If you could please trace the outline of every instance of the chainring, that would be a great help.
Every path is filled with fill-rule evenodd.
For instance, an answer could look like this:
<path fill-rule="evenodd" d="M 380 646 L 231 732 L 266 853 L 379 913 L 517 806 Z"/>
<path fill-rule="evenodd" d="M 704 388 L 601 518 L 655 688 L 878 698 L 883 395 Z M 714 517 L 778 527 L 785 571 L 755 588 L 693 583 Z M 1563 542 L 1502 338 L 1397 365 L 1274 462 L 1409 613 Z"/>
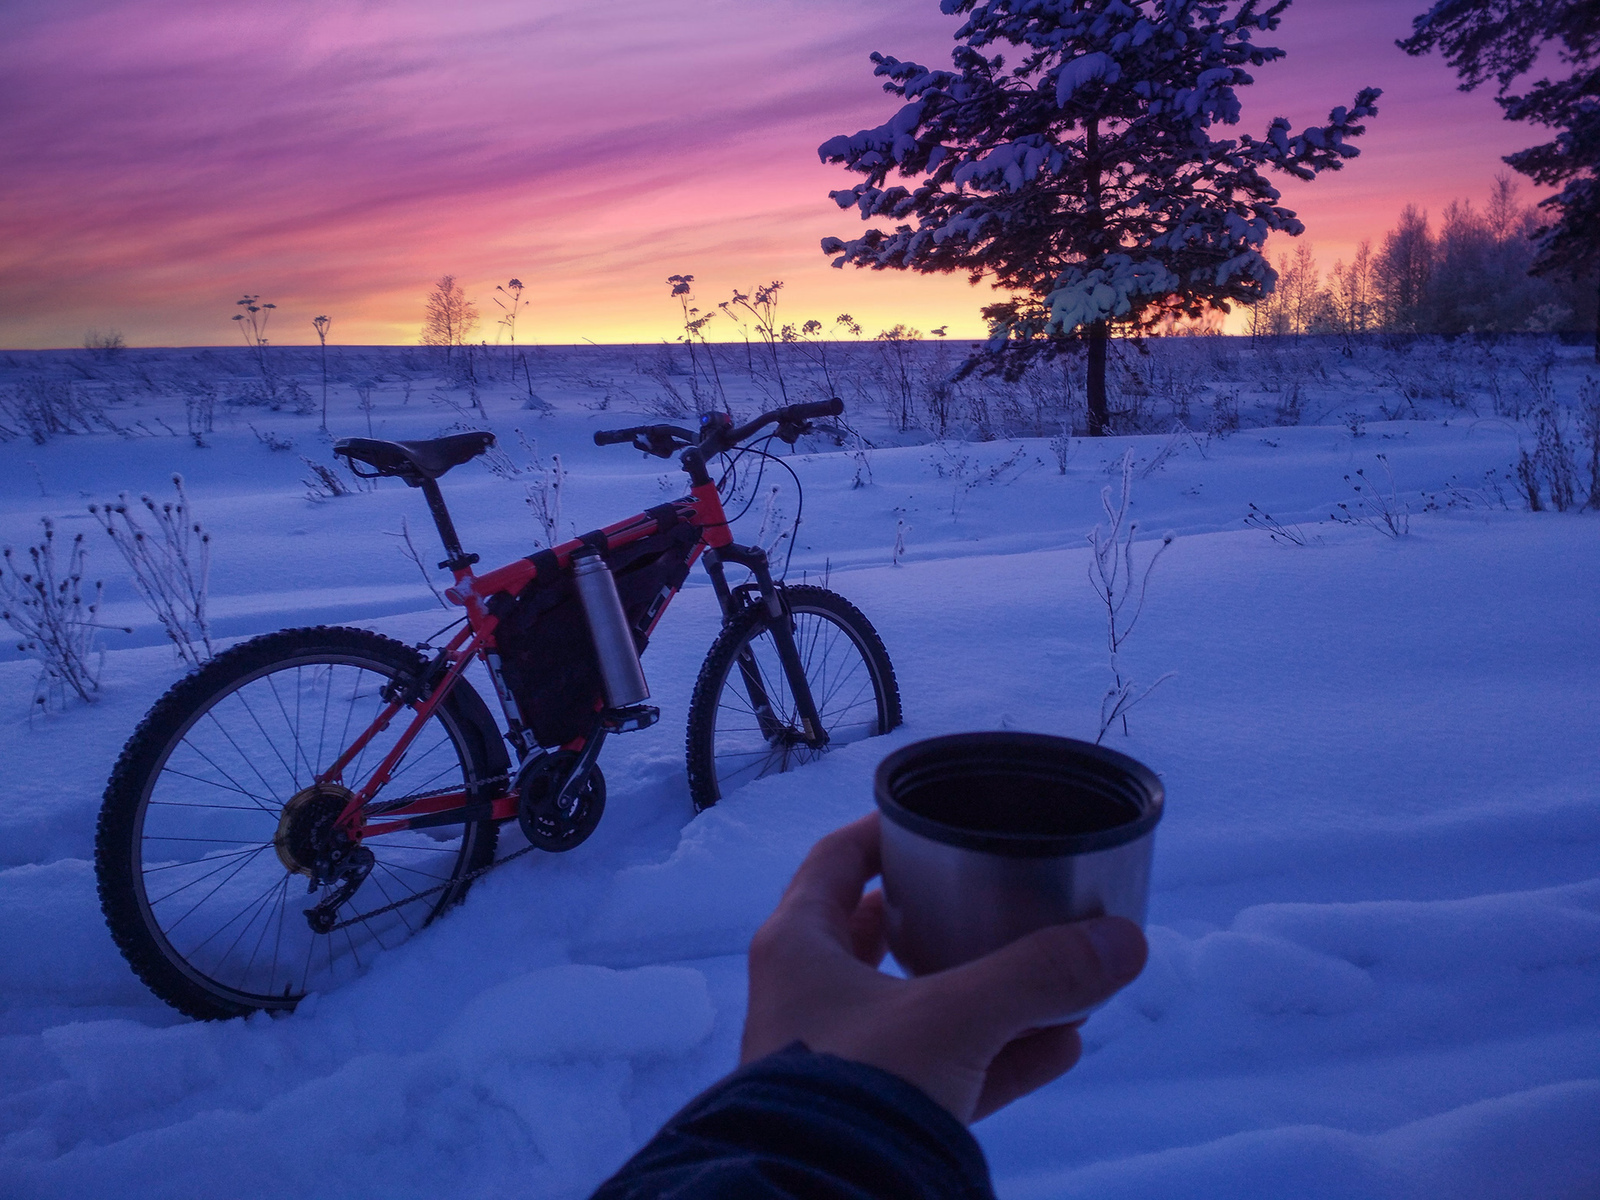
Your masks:
<path fill-rule="evenodd" d="M 523 766 L 517 777 L 519 825 L 530 844 L 549 852 L 563 852 L 573 849 L 591 835 L 603 816 L 606 794 L 604 777 L 598 765 L 592 767 L 570 813 L 562 812 L 555 801 L 581 756 L 569 750 L 540 755 Z"/>

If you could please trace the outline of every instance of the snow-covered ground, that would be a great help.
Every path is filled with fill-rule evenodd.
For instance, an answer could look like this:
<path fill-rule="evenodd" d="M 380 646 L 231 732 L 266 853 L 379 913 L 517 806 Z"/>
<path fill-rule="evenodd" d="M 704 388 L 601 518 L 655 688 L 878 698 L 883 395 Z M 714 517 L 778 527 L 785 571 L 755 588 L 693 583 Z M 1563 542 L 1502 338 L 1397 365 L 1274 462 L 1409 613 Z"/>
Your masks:
<path fill-rule="evenodd" d="M 886 383 L 851 374 L 847 418 L 874 448 L 816 437 L 788 459 L 806 488 L 791 577 L 824 575 L 877 623 L 900 675 L 907 725 L 793 774 L 756 782 L 692 819 L 681 756 L 688 690 L 715 629 L 714 604 L 698 576 L 673 607 L 644 660 L 663 721 L 606 747 L 609 808 L 595 837 L 568 856 L 525 856 L 479 883 L 464 905 L 339 990 L 311 998 L 290 1018 L 192 1024 L 148 995 L 113 948 L 97 906 L 91 857 L 98 800 L 113 759 L 143 711 L 181 673 L 85 507 L 125 489 L 161 495 L 179 471 L 213 540 L 213 620 L 227 639 L 313 621 L 359 624 L 415 641 L 446 620 L 394 537 L 403 516 L 430 561 L 433 536 L 418 495 L 398 484 L 318 503 L 306 499 L 304 456 L 331 462 L 317 416 L 256 402 L 243 352 L 131 352 L 110 364 L 67 353 L 0 355 L 0 397 L 68 380 L 120 430 L 0 443 L 0 541 L 26 545 L 43 514 L 90 537 L 90 575 L 107 579 L 107 616 L 137 632 L 108 635 L 102 699 L 29 718 L 35 666 L 13 652 L 0 668 L 0 1192 L 7 1196 L 579 1196 L 594 1186 L 690 1096 L 733 1066 L 743 1010 L 744 945 L 813 839 L 870 808 L 871 770 L 888 749 L 942 731 L 1010 726 L 1093 738 L 1108 677 L 1103 614 L 1087 581 L 1087 533 L 1121 454 L 1132 449 L 1140 536 L 1176 532 L 1123 658 L 1140 679 L 1176 671 L 1109 739 L 1163 773 L 1170 801 L 1158 838 L 1147 972 L 1085 1026 L 1085 1060 L 1067 1077 L 977 1126 L 1003 1197 L 1586 1197 L 1600 1192 L 1600 516 L 1526 512 L 1504 474 L 1530 436 L 1513 393 L 1545 385 L 1567 402 L 1594 367 L 1583 348 L 1462 348 L 1263 351 L 1206 338 L 1183 370 L 1147 380 L 1145 435 L 1066 443 L 1064 473 L 1047 437 L 955 440 L 1012 430 L 969 403 L 937 442 L 926 410 L 904 431 Z M 471 463 L 444 480 L 464 543 L 492 565 L 531 550 L 538 529 L 523 493 L 540 478 L 514 429 L 567 468 L 562 533 L 590 528 L 678 493 L 672 466 L 588 438 L 665 405 L 658 351 L 541 351 L 530 382 L 551 413 L 519 407 L 529 387 L 495 376 L 449 388 L 400 351 L 334 354 L 330 426 L 348 433 L 427 437 L 458 421 L 495 428 L 511 458 L 498 474 Z M 1388 487 L 1411 514 L 1406 537 L 1329 521 L 1359 467 Z M 796 513 L 788 476 L 770 473 L 740 531 L 747 540 Z M 1243 523 L 1252 502 L 1306 537 L 1298 547 Z M 216 407 L 198 442 L 184 431 L 208 384 Z M 748 414 L 772 381 L 750 373 L 733 399 Z M 299 381 L 321 408 L 316 359 L 301 356 Z M 372 412 L 357 410 L 355 384 L 371 385 Z M 1197 437 L 1166 432 L 1184 412 Z"/>

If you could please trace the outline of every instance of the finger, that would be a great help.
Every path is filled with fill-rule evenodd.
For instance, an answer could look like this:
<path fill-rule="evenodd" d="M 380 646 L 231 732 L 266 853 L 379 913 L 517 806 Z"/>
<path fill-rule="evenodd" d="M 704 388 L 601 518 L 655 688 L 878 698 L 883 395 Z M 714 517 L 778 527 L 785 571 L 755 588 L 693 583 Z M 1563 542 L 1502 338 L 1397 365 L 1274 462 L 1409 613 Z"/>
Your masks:
<path fill-rule="evenodd" d="M 850 921 L 850 940 L 852 952 L 855 958 L 869 966 L 878 967 L 888 952 L 887 925 L 884 896 L 881 889 L 875 889 L 864 895 Z"/>
<path fill-rule="evenodd" d="M 1008 1043 L 992 1061 L 972 1119 L 978 1120 L 1048 1083 L 1071 1068 L 1081 1056 L 1081 1040 L 1076 1026 L 1057 1026 L 1026 1034 Z"/>
<path fill-rule="evenodd" d="M 797 870 L 780 904 L 780 910 L 813 913 L 844 944 L 848 944 L 851 919 L 857 908 L 865 885 L 880 872 L 878 813 L 874 812 L 829 834 L 817 842 Z"/>
<path fill-rule="evenodd" d="M 1142 932 L 1136 924 L 1119 917 L 1105 917 L 1040 929 L 984 957 L 925 979 L 946 996 L 946 1003 L 934 1010 L 947 1014 L 951 1034 L 992 1046 L 991 1054 L 1026 1030 L 1060 1024 L 1066 1017 L 1102 1003 L 1139 974 L 1149 952 Z"/>

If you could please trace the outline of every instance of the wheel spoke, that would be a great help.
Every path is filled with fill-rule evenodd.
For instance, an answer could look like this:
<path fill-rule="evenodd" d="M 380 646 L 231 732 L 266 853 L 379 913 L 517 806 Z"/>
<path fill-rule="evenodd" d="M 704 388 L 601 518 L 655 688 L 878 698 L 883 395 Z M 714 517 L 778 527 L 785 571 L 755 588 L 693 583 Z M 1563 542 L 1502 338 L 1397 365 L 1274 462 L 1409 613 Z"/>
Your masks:
<path fill-rule="evenodd" d="M 195 699 L 195 676 L 187 680 L 181 708 L 177 688 L 153 710 L 147 727 L 160 716 L 174 732 L 145 750 L 152 767 L 121 785 L 132 816 L 121 862 L 133 861 L 133 899 L 106 914 L 162 968 L 145 976 L 158 993 L 195 1016 L 230 1016 L 244 1006 L 288 1008 L 308 990 L 327 990 L 369 967 L 374 955 L 414 935 L 443 904 L 426 904 L 417 895 L 443 883 L 445 899 L 459 898 L 447 885 L 493 859 L 494 827 L 489 821 L 467 822 L 440 841 L 421 831 L 401 831 L 369 842 L 376 858 L 361 887 L 340 910 L 340 927 L 330 935 L 317 934 L 299 913 L 334 895 L 334 882 L 307 889 L 301 870 L 321 853 L 344 787 L 329 784 L 310 790 L 322 770 L 368 729 L 384 707 L 381 690 L 392 678 L 419 670 L 415 653 L 375 634 L 331 629 L 322 650 L 302 633 L 274 635 L 228 650 L 203 668 L 217 681 L 208 698 Z M 465 788 L 491 773 L 477 757 L 455 701 L 446 699 L 407 746 L 370 808 L 402 806 L 461 779 Z M 407 729 L 405 720 L 372 735 L 343 773 L 352 782 L 393 753 Z M 281 638 L 278 662 L 262 643 Z M 103 877 L 108 851 L 97 852 Z"/>
<path fill-rule="evenodd" d="M 707 798 L 697 791 L 697 802 L 704 804 L 751 780 L 786 771 L 819 758 L 830 747 L 882 732 L 888 704 L 884 688 L 892 688 L 892 673 L 886 668 L 880 673 L 874 654 L 882 654 L 871 628 L 857 629 L 861 618 L 830 593 L 802 586 L 790 590 L 794 644 L 804 677 L 828 744 L 814 749 L 801 740 L 797 698 L 768 627 L 763 621 L 749 620 L 738 643 L 723 643 L 713 654 L 720 654 L 717 682 L 702 685 L 716 688 L 715 697 L 696 694 L 702 715 L 691 718 L 691 779 L 696 779 L 694 761 L 707 762 L 715 793 Z M 771 717 L 757 710 L 744 683 L 744 668 L 765 690 Z M 695 721 L 701 728 L 696 742 Z"/>

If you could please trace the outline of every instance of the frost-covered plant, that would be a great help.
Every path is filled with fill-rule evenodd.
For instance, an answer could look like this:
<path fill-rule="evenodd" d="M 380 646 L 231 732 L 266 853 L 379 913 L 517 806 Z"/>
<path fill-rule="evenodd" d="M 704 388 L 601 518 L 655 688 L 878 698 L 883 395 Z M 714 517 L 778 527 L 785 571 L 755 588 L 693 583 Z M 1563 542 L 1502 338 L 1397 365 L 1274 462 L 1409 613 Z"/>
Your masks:
<path fill-rule="evenodd" d="M 306 498 L 315 503 L 368 491 L 375 490 L 376 480 L 364 480 L 356 475 L 344 476 L 336 466 L 322 463 L 302 455 L 300 460 L 312 473 L 301 480 L 306 488 Z"/>
<path fill-rule="evenodd" d="M 1510 507 L 1504 486 L 1506 482 L 1515 482 L 1511 472 L 1503 472 L 1492 468 L 1484 472 L 1482 487 L 1462 484 L 1453 474 L 1440 492 L 1423 492 L 1423 511 L 1491 509 L 1497 507 L 1509 511 Z"/>
<path fill-rule="evenodd" d="M 845 453 L 852 463 L 854 470 L 851 486 L 852 490 L 870 486 L 873 481 L 870 452 L 870 448 L 866 442 L 858 437 L 858 445 L 847 449 Z"/>
<path fill-rule="evenodd" d="M 906 552 L 906 537 L 912 531 L 912 527 L 907 525 L 903 517 L 897 517 L 895 539 L 892 557 L 892 566 L 897 567 L 901 566 Z"/>
<path fill-rule="evenodd" d="M 678 340 L 688 347 L 690 358 L 690 389 L 694 403 L 690 413 L 715 407 L 721 410 L 727 409 L 727 399 L 714 353 L 705 336 L 705 328 L 715 317 L 715 312 L 702 313 L 695 305 L 692 287 L 694 275 L 672 275 L 667 280 L 672 296 L 680 302 L 684 332 Z"/>
<path fill-rule="evenodd" d="M 207 448 L 206 436 L 214 432 L 217 391 L 214 385 L 208 382 L 188 384 L 184 389 L 185 395 L 184 400 L 188 434 L 197 448 Z"/>
<path fill-rule="evenodd" d="M 194 517 L 181 475 L 172 475 L 177 499 L 158 503 L 146 493 L 139 500 L 154 528 L 147 531 L 140 523 L 126 492 L 113 504 L 90 504 L 89 511 L 98 519 L 131 570 L 133 585 L 174 645 L 180 660 L 198 666 L 214 654 L 207 612 L 211 537 Z"/>
<path fill-rule="evenodd" d="M 1528 408 L 1535 411 L 1553 406 L 1555 394 L 1553 371 L 1556 360 L 1553 352 L 1547 349 L 1535 357 L 1518 363 L 1518 370 L 1527 385 Z"/>
<path fill-rule="evenodd" d="M 785 344 L 794 347 L 804 360 L 820 372 L 822 378 L 819 390 L 824 397 L 839 395 L 843 379 L 842 375 L 836 378 L 841 355 L 833 340 L 822 337 L 825 328 L 819 320 L 808 319 L 801 326 L 783 325 L 780 335 Z M 848 313 L 837 315 L 834 324 L 835 329 L 858 338 L 862 329 Z"/>
<path fill-rule="evenodd" d="M 258 441 L 270 451 L 277 452 L 289 451 L 294 449 L 295 444 L 292 438 L 282 436 L 271 430 L 260 431 L 252 424 L 246 424 Z"/>
<path fill-rule="evenodd" d="M 1342 524 L 1366 525 L 1389 537 L 1397 539 L 1409 533 L 1410 505 L 1399 496 L 1387 455 L 1380 453 L 1375 456 L 1385 475 L 1385 483 L 1381 485 L 1367 475 L 1365 468 L 1358 468 L 1354 476 L 1344 475 L 1345 481 L 1350 484 L 1355 494 L 1354 503 L 1341 502 L 1337 504 L 1337 512 L 1330 513 L 1331 519 Z"/>
<path fill-rule="evenodd" d="M 878 384 L 884 407 L 900 432 L 905 432 L 912 428 L 915 416 L 915 359 L 917 344 L 921 337 L 920 331 L 897 323 L 892 328 L 880 332 L 873 340 L 879 351 L 878 359 L 870 373 L 870 378 Z"/>
<path fill-rule="evenodd" d="M 1285 525 L 1251 501 L 1248 506 L 1249 510 L 1243 521 L 1247 526 L 1267 532 L 1270 539 L 1276 543 L 1304 548 L 1312 543 L 1321 541 L 1320 535 L 1308 535 L 1297 525 Z"/>
<path fill-rule="evenodd" d="M 71 382 L 32 377 L 0 393 L 0 441 L 26 435 L 34 444 L 43 444 L 55 436 L 99 431 L 122 432 L 107 415 L 99 402 Z"/>
<path fill-rule="evenodd" d="M 1542 406 L 1535 411 L 1532 423 L 1536 446 L 1531 454 L 1524 448 L 1519 448 L 1518 477 L 1532 510 L 1537 511 L 1541 508 L 1538 492 L 1541 482 L 1547 490 L 1550 506 L 1560 513 L 1580 505 L 1576 445 L 1568 435 L 1565 414 L 1553 404 Z"/>
<path fill-rule="evenodd" d="M 1139 470 L 1138 476 L 1141 480 L 1164 468 L 1165 464 L 1179 452 L 1185 444 L 1192 445 L 1200 454 L 1202 458 L 1206 457 L 1206 448 L 1209 442 L 1209 435 L 1203 443 L 1182 421 L 1174 423 L 1167 439 L 1154 455 Z"/>
<path fill-rule="evenodd" d="M 1590 478 L 1589 494 L 1587 503 L 1589 508 L 1600 510 L 1600 381 L 1588 376 L 1578 390 L 1578 413 L 1579 427 L 1583 440 L 1583 447 L 1587 455 Z"/>
<path fill-rule="evenodd" d="M 755 542 L 770 558 L 774 557 L 784 542 L 792 537 L 794 529 L 786 517 L 778 485 L 772 485 L 764 499 L 763 511 Z"/>
<path fill-rule="evenodd" d="M 1234 388 L 1217 391 L 1212 398 L 1212 409 L 1206 425 L 1207 433 L 1218 438 L 1225 438 L 1239 429 L 1241 422 L 1239 408 L 1239 390 Z"/>
<path fill-rule="evenodd" d="M 241 335 L 256 361 L 264 385 L 269 393 L 275 394 L 275 383 L 267 353 L 268 340 L 266 330 L 272 312 L 277 306 L 272 303 L 262 303 L 259 295 L 246 294 L 235 305 L 244 308 L 245 312 L 233 315 L 232 320 L 239 324 Z"/>
<path fill-rule="evenodd" d="M 355 386 L 358 397 L 357 407 L 365 416 L 367 429 L 369 438 L 373 436 L 372 416 L 375 406 L 373 395 L 377 385 L 372 379 L 364 379 Z"/>
<path fill-rule="evenodd" d="M 1081 444 L 1081 440 L 1075 440 L 1071 437 L 1069 428 L 1063 424 L 1058 435 L 1049 439 L 1049 446 L 1060 475 L 1065 475 L 1072 458 Z"/>
<path fill-rule="evenodd" d="M 1049 431 L 1082 429 L 1084 406 L 1082 392 L 1075 379 L 1075 365 L 1065 359 L 1053 363 L 1035 362 L 1023 371 L 1013 386 L 1003 391 L 1001 403 L 1002 418 L 1011 425 L 1001 435 L 1028 436 L 1045 436 Z"/>
<path fill-rule="evenodd" d="M 552 548 L 559 543 L 562 521 L 562 503 L 566 472 L 558 455 L 552 454 L 549 468 L 539 465 L 536 455 L 531 471 L 532 480 L 524 484 L 524 499 L 540 527 L 543 544 Z"/>
<path fill-rule="evenodd" d="M 417 567 L 425 583 L 441 606 L 448 609 L 450 606 L 435 583 L 434 578 L 411 536 L 406 518 L 401 516 L 401 530 L 397 533 L 385 531 L 387 535 L 400 539 L 399 550 L 403 556 Z"/>
<path fill-rule="evenodd" d="M 68 690 L 86 702 L 93 702 L 99 694 L 104 653 L 96 648 L 99 629 L 108 628 L 96 620 L 103 591 L 100 581 L 93 585 L 91 602 L 85 603 L 83 579 L 86 557 L 83 534 L 74 535 L 65 563 L 57 562 L 54 524 L 49 518 L 41 518 L 44 532 L 42 543 L 27 547 L 28 565 L 20 564 L 12 546 L 4 547 L 0 579 L 0 617 L 21 639 L 17 648 L 39 662 L 40 670 L 32 703 L 38 708 L 63 707 Z"/>
<path fill-rule="evenodd" d="M 951 517 L 956 520 L 968 494 L 979 487 L 1013 483 L 1032 465 L 1027 462 L 1028 452 L 1026 445 L 1019 445 L 1005 458 L 986 467 L 974 453 L 956 453 L 947 443 L 935 443 L 934 452 L 927 460 L 937 476 L 951 485 Z"/>
<path fill-rule="evenodd" d="M 1173 541 L 1174 534 L 1168 531 L 1140 574 L 1135 567 L 1132 548 L 1138 522 L 1128 520 L 1134 471 L 1132 450 L 1126 451 L 1120 463 L 1121 482 L 1119 499 L 1114 505 L 1111 485 L 1102 488 L 1101 499 L 1107 522 L 1092 529 L 1087 537 L 1094 553 L 1087 576 L 1105 610 L 1112 682 L 1101 701 L 1097 745 L 1116 721 L 1121 721 L 1124 734 L 1128 732 L 1127 713 L 1174 674 L 1167 672 L 1141 691 L 1135 681 L 1125 674 L 1120 656 L 1123 645 L 1132 632 L 1144 608 L 1149 580 L 1157 561 Z"/>
<path fill-rule="evenodd" d="M 322 395 L 321 416 L 321 429 L 327 430 L 327 367 L 326 344 L 327 336 L 331 326 L 331 318 L 325 315 L 320 315 L 313 318 L 312 324 L 319 339 Z M 407 389 L 409 395 L 409 383 Z"/>
<path fill-rule="evenodd" d="M 1541 494 L 1541 483 L 1537 463 L 1524 446 L 1519 448 L 1518 457 L 1513 469 L 1516 486 L 1522 494 L 1529 511 L 1536 512 L 1544 511 Z"/>
<path fill-rule="evenodd" d="M 767 284 L 756 286 L 750 295 L 735 289 L 732 293 L 730 300 L 719 303 L 718 307 L 743 330 L 748 322 L 753 323 L 760 341 L 766 348 L 771 365 L 771 379 L 775 382 L 779 397 L 784 404 L 790 403 L 778 349 L 783 334 L 777 323 L 777 294 L 784 286 L 782 280 L 775 280 Z M 752 378 L 756 377 L 752 360 Z"/>

